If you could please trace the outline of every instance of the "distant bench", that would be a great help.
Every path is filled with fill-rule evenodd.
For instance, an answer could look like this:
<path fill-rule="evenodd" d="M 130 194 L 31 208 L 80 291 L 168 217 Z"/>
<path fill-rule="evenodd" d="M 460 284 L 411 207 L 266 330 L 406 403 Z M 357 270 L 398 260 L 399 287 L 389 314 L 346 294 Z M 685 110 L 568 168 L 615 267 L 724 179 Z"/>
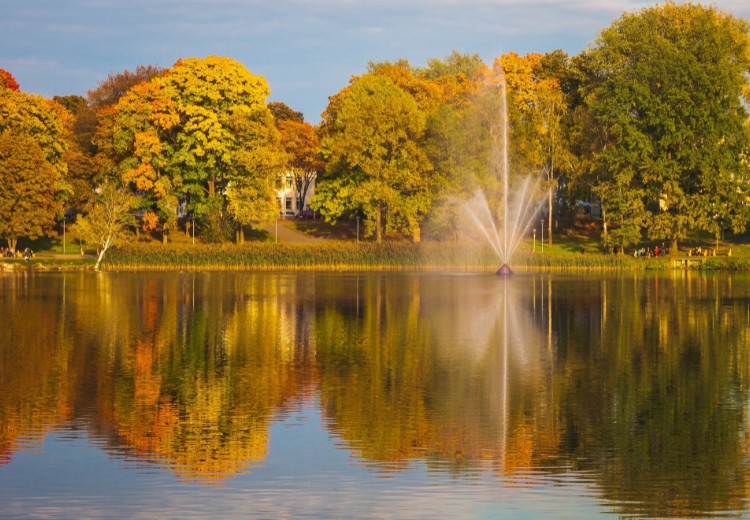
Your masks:
<path fill-rule="evenodd" d="M 683 267 L 687 268 L 693 265 L 700 265 L 701 263 L 709 258 L 722 256 L 727 257 L 732 257 L 732 249 L 728 247 L 710 248 L 705 248 L 699 247 L 687 251 L 687 256 L 680 256 L 672 259 L 673 267 Z"/>
<path fill-rule="evenodd" d="M 728 247 L 710 248 L 705 248 L 699 247 L 688 251 L 688 257 L 708 257 L 725 256 L 729 257 L 732 256 L 732 249 Z"/>

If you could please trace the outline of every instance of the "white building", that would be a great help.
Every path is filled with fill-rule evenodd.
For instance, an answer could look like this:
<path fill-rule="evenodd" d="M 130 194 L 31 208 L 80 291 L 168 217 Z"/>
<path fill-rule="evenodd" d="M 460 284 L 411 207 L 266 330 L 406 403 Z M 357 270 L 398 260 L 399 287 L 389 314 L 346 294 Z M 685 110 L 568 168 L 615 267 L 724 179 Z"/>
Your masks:
<path fill-rule="evenodd" d="M 298 193 L 302 186 L 295 185 L 295 176 L 292 172 L 287 172 L 282 180 L 281 187 L 277 192 L 277 199 L 281 217 L 293 217 L 299 214 L 301 211 L 310 209 L 310 202 L 314 194 L 315 188 L 315 179 L 311 178 L 303 203 L 302 207 L 300 207 Z"/>

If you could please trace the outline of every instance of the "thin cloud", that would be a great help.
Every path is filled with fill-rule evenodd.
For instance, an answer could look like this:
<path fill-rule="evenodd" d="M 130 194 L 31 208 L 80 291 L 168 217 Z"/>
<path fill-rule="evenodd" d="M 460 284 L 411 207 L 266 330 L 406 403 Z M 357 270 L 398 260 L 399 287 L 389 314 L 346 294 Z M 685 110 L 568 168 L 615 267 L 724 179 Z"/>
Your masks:
<path fill-rule="evenodd" d="M 574 55 L 595 41 L 600 32 L 624 12 L 633 12 L 655 3 L 651 2 L 620 0 L 216 0 L 68 0 L 64 2 L 49 0 L 0 1 L 0 66 L 13 72 L 24 90 L 48 95 L 78 93 L 83 95 L 110 73 L 147 64 L 169 67 L 180 57 L 221 54 L 238 60 L 255 73 L 266 76 L 276 99 L 316 118 L 332 95 L 346 85 L 351 75 L 364 73 L 368 62 L 405 58 L 418 67 L 425 64 L 428 58 L 443 57 L 455 51 L 478 54 L 487 62 L 504 52 L 544 52 L 560 48 Z M 713 5 L 736 16 L 750 17 L 750 3 L 746 0 L 718 0 Z"/>

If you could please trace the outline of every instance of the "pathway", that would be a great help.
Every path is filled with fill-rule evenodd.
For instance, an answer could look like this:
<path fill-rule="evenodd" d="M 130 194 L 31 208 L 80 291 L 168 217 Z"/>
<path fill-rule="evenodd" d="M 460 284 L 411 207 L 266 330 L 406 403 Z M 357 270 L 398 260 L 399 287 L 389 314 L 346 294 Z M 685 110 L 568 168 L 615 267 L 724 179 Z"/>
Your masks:
<path fill-rule="evenodd" d="M 324 239 L 309 236 L 294 229 L 293 228 L 293 222 L 285 220 L 278 220 L 277 222 L 266 225 L 263 229 L 267 231 L 271 237 L 278 237 L 278 242 L 293 243 L 319 243 Z"/>

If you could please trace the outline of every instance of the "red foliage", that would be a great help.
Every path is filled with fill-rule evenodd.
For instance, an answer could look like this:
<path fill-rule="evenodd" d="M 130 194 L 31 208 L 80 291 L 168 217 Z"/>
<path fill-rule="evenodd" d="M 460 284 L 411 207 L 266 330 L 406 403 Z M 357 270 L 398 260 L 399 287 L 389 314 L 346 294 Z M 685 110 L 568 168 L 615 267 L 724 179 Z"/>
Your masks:
<path fill-rule="evenodd" d="M 5 70 L 0 68 L 0 86 L 7 88 L 14 91 L 19 91 L 20 87 L 13 75 L 9 72 Z"/>

